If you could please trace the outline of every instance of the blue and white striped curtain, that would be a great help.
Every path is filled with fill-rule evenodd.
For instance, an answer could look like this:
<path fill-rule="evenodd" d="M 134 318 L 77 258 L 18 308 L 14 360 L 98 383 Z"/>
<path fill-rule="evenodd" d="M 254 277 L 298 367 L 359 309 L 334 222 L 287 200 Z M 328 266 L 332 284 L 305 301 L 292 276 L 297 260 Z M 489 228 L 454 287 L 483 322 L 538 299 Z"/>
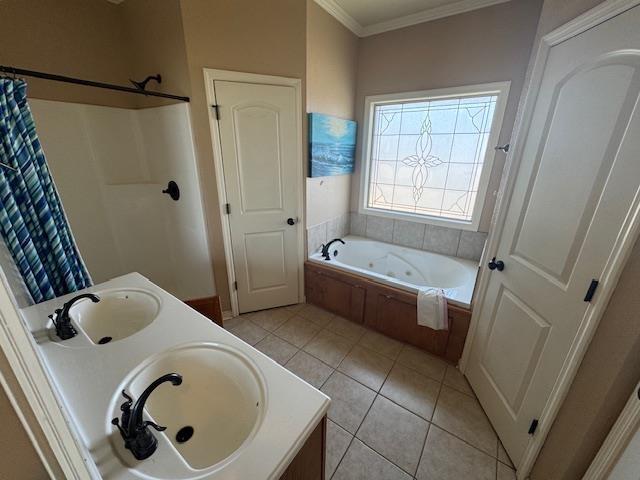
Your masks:
<path fill-rule="evenodd" d="M 90 286 L 91 280 L 75 244 L 58 195 L 47 165 L 43 150 L 37 136 L 33 119 L 26 99 L 26 82 L 19 79 L 0 78 L 0 161 L 16 170 L 0 166 L 0 232 L 16 264 L 33 299 L 37 303 Z"/>

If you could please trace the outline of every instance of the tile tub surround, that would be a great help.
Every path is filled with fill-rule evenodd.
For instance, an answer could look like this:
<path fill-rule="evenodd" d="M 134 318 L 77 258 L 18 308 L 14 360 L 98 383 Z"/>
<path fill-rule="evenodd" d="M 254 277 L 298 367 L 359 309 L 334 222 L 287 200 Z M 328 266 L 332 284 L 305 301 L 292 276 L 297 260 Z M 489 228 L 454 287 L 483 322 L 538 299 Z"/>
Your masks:
<path fill-rule="evenodd" d="M 319 250 L 323 244 L 335 238 L 340 238 L 349 234 L 350 213 L 346 213 L 333 218 L 327 221 L 307 228 L 307 251 L 309 256 Z"/>
<path fill-rule="evenodd" d="M 349 233 L 355 235 L 403 246 L 430 251 L 436 253 L 479 261 L 487 238 L 487 233 L 481 232 L 475 232 L 440 226 L 387 218 L 350 212 Z"/>
<path fill-rule="evenodd" d="M 340 238 L 349 234 L 355 235 L 393 244 L 476 261 L 480 260 L 488 233 L 468 231 L 452 228 L 362 214 L 351 212 L 322 223 L 307 228 L 307 248 L 308 256 L 318 251 L 324 243 L 335 238 Z"/>
<path fill-rule="evenodd" d="M 507 479 L 515 479 L 513 467 L 464 376 L 453 366 L 436 357 L 312 305 L 286 307 L 240 316 L 224 324 L 233 332 L 243 335 L 257 330 L 244 324 L 259 321 L 269 334 L 254 346 L 332 398 L 327 420 L 326 480 L 410 480 Z M 290 331 L 280 328 L 293 320 L 292 324 L 305 324 L 312 330 L 319 329 L 306 343 L 296 346 L 288 341 Z M 284 324 L 264 323 L 264 318 L 281 318 Z M 261 335 L 248 335 L 248 339 L 253 341 Z"/>

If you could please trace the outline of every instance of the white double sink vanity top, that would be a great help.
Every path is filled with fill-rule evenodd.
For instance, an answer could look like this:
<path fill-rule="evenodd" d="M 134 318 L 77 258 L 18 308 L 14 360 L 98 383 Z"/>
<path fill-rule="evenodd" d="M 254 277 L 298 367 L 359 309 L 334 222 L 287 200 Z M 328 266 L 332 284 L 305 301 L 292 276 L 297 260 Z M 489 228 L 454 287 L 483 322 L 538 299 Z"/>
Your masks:
<path fill-rule="evenodd" d="M 329 408 L 329 398 L 259 352 L 155 285 L 138 273 L 132 273 L 84 290 L 24 309 L 20 312 L 33 334 L 42 360 L 63 410 L 73 426 L 96 478 L 113 479 L 278 479 Z M 124 446 L 124 441 L 111 420 L 121 416 L 120 405 L 125 402 L 122 389 L 135 400 L 155 379 L 170 373 L 182 374 L 182 385 L 162 384 L 151 394 L 145 408 L 145 418 L 168 428 L 163 432 L 151 431 L 158 441 L 157 450 L 147 460 L 138 461 Z M 97 304 L 87 299 L 79 300 L 70 310 L 71 321 L 79 334 L 65 341 L 57 338 L 49 315 L 70 299 L 82 293 L 95 293 L 101 298 Z M 186 427 L 194 428 L 192 436 L 184 444 L 175 436 Z"/>

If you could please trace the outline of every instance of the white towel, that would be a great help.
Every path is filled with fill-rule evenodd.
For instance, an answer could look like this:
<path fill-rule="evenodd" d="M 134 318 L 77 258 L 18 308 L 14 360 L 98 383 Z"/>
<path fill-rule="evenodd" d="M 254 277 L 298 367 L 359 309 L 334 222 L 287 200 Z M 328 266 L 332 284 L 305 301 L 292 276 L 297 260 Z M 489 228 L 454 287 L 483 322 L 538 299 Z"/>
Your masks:
<path fill-rule="evenodd" d="M 417 307 L 417 321 L 418 325 L 425 326 L 435 330 L 448 330 L 448 323 L 447 304 L 444 290 L 440 288 L 422 288 L 418 290 Z"/>

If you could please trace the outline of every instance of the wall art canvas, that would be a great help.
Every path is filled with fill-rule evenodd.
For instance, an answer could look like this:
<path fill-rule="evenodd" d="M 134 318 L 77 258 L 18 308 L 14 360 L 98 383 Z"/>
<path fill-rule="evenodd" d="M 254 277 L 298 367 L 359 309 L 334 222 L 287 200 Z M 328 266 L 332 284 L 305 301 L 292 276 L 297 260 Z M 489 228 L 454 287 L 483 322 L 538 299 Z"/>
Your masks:
<path fill-rule="evenodd" d="M 309 113 L 309 122 L 310 164 L 309 177 L 318 177 L 349 174 L 354 172 L 357 125 L 355 121 L 347 120 L 325 114 Z"/>

